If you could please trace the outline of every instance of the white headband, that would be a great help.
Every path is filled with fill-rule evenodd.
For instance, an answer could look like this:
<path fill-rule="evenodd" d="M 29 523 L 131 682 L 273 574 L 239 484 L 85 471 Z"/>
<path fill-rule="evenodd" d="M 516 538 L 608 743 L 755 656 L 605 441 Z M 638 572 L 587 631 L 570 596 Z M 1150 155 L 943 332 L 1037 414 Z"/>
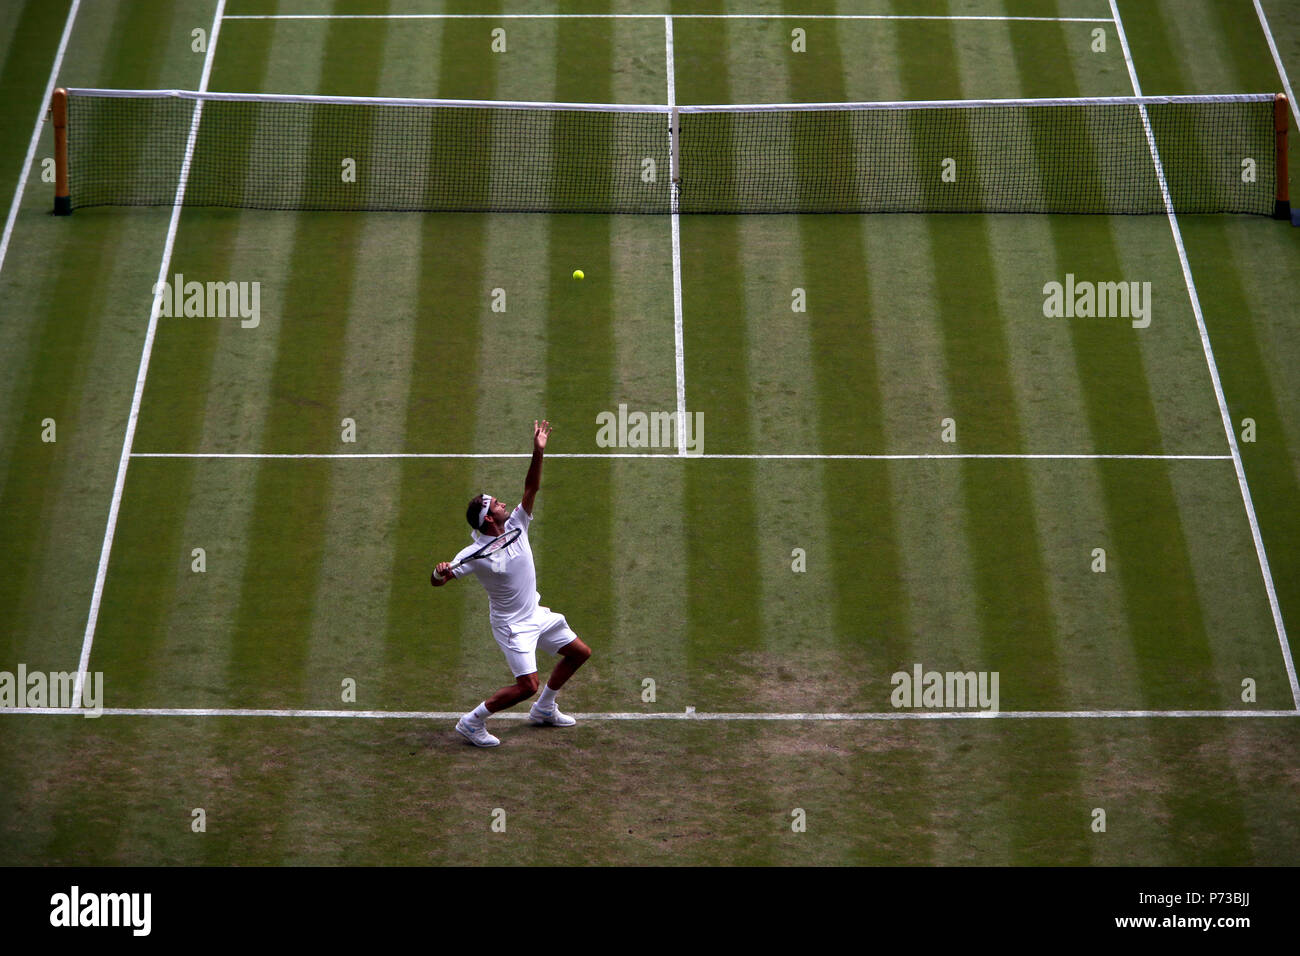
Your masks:
<path fill-rule="evenodd" d="M 478 523 L 479 528 L 481 528 L 490 508 L 492 497 L 484 492 L 481 496 L 483 503 L 479 516 Z"/>

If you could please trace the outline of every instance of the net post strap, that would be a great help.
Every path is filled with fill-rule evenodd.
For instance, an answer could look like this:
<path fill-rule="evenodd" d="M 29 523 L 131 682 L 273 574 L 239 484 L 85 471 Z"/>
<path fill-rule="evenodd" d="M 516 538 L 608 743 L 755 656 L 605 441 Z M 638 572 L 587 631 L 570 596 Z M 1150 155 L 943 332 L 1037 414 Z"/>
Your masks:
<path fill-rule="evenodd" d="M 671 179 L 673 183 L 680 184 L 681 179 L 680 170 L 680 110 L 676 107 L 672 107 L 670 113 L 671 161 Z"/>

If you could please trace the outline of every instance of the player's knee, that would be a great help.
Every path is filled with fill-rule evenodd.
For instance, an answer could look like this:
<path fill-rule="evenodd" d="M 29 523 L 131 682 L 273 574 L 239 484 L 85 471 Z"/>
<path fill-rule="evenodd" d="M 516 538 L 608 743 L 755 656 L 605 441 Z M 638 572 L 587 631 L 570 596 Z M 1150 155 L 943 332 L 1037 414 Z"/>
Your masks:
<path fill-rule="evenodd" d="M 539 683 L 536 673 L 522 676 L 517 679 L 517 683 L 520 689 L 530 697 L 536 693 L 538 689 Z"/>
<path fill-rule="evenodd" d="M 579 641 L 573 641 L 569 647 L 567 656 L 568 656 L 579 664 L 584 662 L 590 658 L 592 653 L 591 649 L 587 646 Z"/>

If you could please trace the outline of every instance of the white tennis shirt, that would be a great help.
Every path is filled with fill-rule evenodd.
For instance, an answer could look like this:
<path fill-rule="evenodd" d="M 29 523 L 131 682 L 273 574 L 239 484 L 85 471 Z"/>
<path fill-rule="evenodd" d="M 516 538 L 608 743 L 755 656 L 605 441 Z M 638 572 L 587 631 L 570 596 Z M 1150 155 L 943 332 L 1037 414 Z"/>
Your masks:
<path fill-rule="evenodd" d="M 519 527 L 522 532 L 515 542 L 500 551 L 461 566 L 452 571 L 453 576 L 460 577 L 472 572 L 483 586 L 488 594 L 490 608 L 490 622 L 493 627 L 526 621 L 534 615 L 540 604 L 540 596 L 536 589 L 536 571 L 528 535 L 528 529 L 533 517 L 519 504 L 507 518 L 504 531 Z M 493 538 L 471 530 L 475 542 L 457 553 L 453 562 L 475 552 Z"/>

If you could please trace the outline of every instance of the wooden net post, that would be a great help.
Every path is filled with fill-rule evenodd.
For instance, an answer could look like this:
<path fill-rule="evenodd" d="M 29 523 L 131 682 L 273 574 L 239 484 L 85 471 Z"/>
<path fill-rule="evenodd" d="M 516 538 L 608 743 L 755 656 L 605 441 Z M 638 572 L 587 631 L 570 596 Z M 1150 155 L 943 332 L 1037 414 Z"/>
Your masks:
<path fill-rule="evenodd" d="M 1286 96 L 1280 93 L 1275 96 L 1274 109 L 1276 148 L 1276 176 L 1277 182 L 1274 218 L 1288 221 L 1292 218 L 1289 197 L 1288 166 L 1287 157 L 1287 137 L 1289 121 L 1289 104 Z"/>
<path fill-rule="evenodd" d="M 67 129 L 67 89 L 59 88 L 54 91 L 51 109 L 55 143 L 55 170 L 56 174 L 54 210 L 55 215 L 69 215 L 71 211 L 68 170 Z"/>

